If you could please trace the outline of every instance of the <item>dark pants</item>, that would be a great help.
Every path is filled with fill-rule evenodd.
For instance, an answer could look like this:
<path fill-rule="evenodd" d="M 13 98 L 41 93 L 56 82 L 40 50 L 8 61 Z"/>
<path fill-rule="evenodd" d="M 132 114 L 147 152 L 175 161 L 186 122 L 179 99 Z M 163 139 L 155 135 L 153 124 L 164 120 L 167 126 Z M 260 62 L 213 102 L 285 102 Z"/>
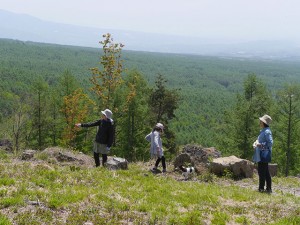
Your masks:
<path fill-rule="evenodd" d="M 166 165 L 165 158 L 163 155 L 162 157 L 158 157 L 157 161 L 156 159 L 155 167 L 159 167 L 158 166 L 161 160 L 162 162 L 162 166 L 164 170 L 166 169 Z"/>
<path fill-rule="evenodd" d="M 266 184 L 266 189 L 267 191 L 271 191 L 271 182 L 272 184 L 271 177 L 269 171 L 268 163 L 264 162 L 258 162 L 258 166 L 259 184 L 259 190 L 264 190 L 265 182 Z"/>
<path fill-rule="evenodd" d="M 99 156 L 100 158 L 100 153 L 95 153 L 94 151 L 94 156 L 96 167 L 99 167 L 100 165 L 100 159 Z M 107 154 L 102 154 L 102 166 L 104 166 L 107 161 Z"/>

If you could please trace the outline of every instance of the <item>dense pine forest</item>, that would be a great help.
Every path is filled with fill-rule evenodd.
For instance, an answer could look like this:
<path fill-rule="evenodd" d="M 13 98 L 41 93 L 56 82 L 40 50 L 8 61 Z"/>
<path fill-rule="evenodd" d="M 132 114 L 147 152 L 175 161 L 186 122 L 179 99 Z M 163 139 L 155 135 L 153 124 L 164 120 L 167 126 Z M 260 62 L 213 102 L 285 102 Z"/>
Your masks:
<path fill-rule="evenodd" d="M 74 123 L 95 120 L 99 117 L 99 111 L 107 106 L 113 109 L 116 128 L 116 139 L 113 153 L 134 160 L 144 160 L 148 158 L 148 147 L 143 137 L 152 129 L 153 124 L 159 120 L 166 124 L 166 150 L 169 160 L 184 144 L 195 143 L 209 147 L 214 146 L 225 155 L 235 154 L 240 157 L 251 159 L 253 143 L 259 133 L 258 117 L 268 113 L 273 118 L 272 129 L 274 137 L 274 162 L 278 163 L 281 173 L 287 175 L 300 173 L 300 140 L 299 136 L 300 120 L 300 61 L 210 57 L 201 56 L 128 51 L 121 45 L 109 52 L 115 56 L 114 61 L 105 56 L 104 42 L 99 43 L 99 49 L 36 43 L 1 39 L 0 46 L 0 140 L 10 140 L 16 152 L 26 148 L 42 149 L 48 146 L 58 145 L 71 147 L 84 152 L 90 151 L 95 130 L 75 130 Z M 120 77 L 110 77 L 107 84 L 103 78 L 107 67 L 113 61 L 117 66 L 116 71 L 120 72 Z M 159 109 L 157 102 L 162 103 L 163 107 Z M 110 89 L 103 89 L 106 83 Z"/>

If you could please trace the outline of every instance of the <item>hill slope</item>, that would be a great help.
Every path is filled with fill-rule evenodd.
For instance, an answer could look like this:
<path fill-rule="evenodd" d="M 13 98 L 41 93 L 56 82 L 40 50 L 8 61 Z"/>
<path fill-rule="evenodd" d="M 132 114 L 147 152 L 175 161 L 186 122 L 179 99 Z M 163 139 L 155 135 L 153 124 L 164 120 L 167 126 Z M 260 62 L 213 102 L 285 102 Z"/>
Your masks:
<path fill-rule="evenodd" d="M 154 175 L 148 171 L 150 164 L 146 163 L 135 163 L 129 165 L 129 170 L 121 171 L 111 171 L 104 168 L 91 168 L 90 165 L 64 166 L 50 159 L 49 155 L 39 154 L 29 161 L 23 161 L 11 155 L 0 151 L 0 224 L 83 224 L 89 222 L 93 224 L 211 224 L 299 224 L 300 197 L 285 191 L 299 188 L 300 183 L 299 178 L 273 178 L 274 193 L 270 195 L 258 193 L 256 189 L 258 178 L 235 181 L 228 178 L 219 178 L 211 175 L 195 176 L 192 180 L 184 181 L 179 173 L 171 171 L 173 166 L 169 165 L 167 174 Z"/>

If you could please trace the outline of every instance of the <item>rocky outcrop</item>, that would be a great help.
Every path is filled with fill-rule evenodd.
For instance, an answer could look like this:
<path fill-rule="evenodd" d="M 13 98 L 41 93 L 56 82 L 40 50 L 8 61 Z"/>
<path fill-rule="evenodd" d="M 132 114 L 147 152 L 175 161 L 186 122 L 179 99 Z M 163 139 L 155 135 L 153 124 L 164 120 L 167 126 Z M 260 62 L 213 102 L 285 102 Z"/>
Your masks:
<path fill-rule="evenodd" d="M 7 139 L 4 139 L 0 140 L 0 149 L 2 149 L 6 151 L 12 152 L 13 148 L 13 145 L 11 141 Z"/>
<path fill-rule="evenodd" d="M 182 165 L 189 166 L 193 166 L 198 174 L 209 172 L 209 168 L 210 162 L 213 158 L 217 158 L 221 156 L 221 153 L 214 148 L 215 147 L 205 148 L 204 147 L 197 145 L 187 145 L 183 147 L 182 152 L 182 153 L 178 155 L 175 159 L 174 164 L 174 168 L 177 168 Z"/>
<path fill-rule="evenodd" d="M 94 161 L 93 158 L 80 152 L 75 152 L 71 150 L 59 148 L 60 147 L 50 147 L 52 148 L 47 148 L 40 153 L 48 156 L 50 161 L 55 162 L 55 161 L 61 164 L 69 164 L 88 165 L 92 166 L 94 165 Z"/>
<path fill-rule="evenodd" d="M 108 157 L 108 159 L 106 163 L 106 167 L 109 169 L 114 170 L 122 169 L 124 170 L 128 169 L 128 161 L 126 159 L 117 157 Z"/>
<path fill-rule="evenodd" d="M 42 151 L 30 150 L 25 150 L 20 158 L 23 160 L 36 160 L 41 160 L 56 164 L 70 166 L 71 170 L 76 170 L 77 166 L 81 166 L 81 165 L 89 167 L 94 167 L 95 163 L 93 157 L 84 154 L 79 152 L 75 152 L 71 150 L 57 147 L 50 147 Z M 128 162 L 126 159 L 117 157 L 108 157 L 108 159 L 105 166 L 109 169 L 113 170 L 124 169 L 128 169 Z"/>
<path fill-rule="evenodd" d="M 269 163 L 269 170 L 270 174 L 272 177 L 277 176 L 278 166 L 277 164 L 273 164 Z"/>
<path fill-rule="evenodd" d="M 69 149 L 65 149 L 57 147 L 50 147 L 42 151 L 32 150 L 24 150 L 21 156 L 22 161 L 23 160 L 28 160 L 26 161 L 32 160 L 36 161 L 41 160 L 56 164 L 67 165 L 79 165 L 94 166 L 94 160 L 93 158 L 89 156 L 79 152 L 75 152 Z"/>
<path fill-rule="evenodd" d="M 211 163 L 210 170 L 213 173 L 217 175 L 223 175 L 227 173 L 228 171 L 232 173 L 235 178 L 252 178 L 253 174 L 254 164 L 248 160 L 237 158 L 239 157 L 233 156 L 229 156 L 231 157 L 225 157 L 221 158 L 213 159 Z"/>
<path fill-rule="evenodd" d="M 21 159 L 24 160 L 28 160 L 33 159 L 34 156 L 37 151 L 35 150 L 27 150 L 23 151 L 23 152 L 21 156 Z"/>

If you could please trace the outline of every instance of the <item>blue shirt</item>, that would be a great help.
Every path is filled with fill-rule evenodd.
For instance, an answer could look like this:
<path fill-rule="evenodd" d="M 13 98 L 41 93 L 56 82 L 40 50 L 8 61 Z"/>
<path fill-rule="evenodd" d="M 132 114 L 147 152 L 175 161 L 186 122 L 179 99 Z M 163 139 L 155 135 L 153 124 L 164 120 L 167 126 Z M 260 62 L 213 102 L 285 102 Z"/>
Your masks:
<path fill-rule="evenodd" d="M 255 152 L 253 157 L 253 161 L 255 162 L 259 162 L 261 161 L 260 156 L 260 151 L 264 150 L 268 150 L 272 151 L 272 147 L 273 143 L 272 133 L 269 127 L 266 127 L 261 130 L 257 140 L 262 145 L 260 146 L 255 148 Z"/>
<path fill-rule="evenodd" d="M 258 141 L 261 145 L 260 150 L 268 150 L 272 151 L 272 147 L 273 143 L 272 133 L 269 127 L 267 127 L 263 128 L 260 132 L 260 133 L 258 137 Z"/>

